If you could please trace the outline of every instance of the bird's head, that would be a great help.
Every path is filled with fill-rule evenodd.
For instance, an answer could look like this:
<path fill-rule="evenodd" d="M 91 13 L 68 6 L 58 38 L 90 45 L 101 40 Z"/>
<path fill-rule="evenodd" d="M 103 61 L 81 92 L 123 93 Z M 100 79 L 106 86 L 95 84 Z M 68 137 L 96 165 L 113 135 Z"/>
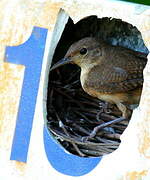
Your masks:
<path fill-rule="evenodd" d="M 99 62 L 101 55 L 102 57 L 102 50 L 100 44 L 100 42 L 96 40 L 97 39 L 90 37 L 86 37 L 88 38 L 84 38 L 72 44 L 68 50 L 64 58 L 59 61 L 55 64 L 54 64 L 50 70 L 51 71 L 65 64 L 72 63 L 72 64 L 76 64 L 82 68 L 82 67 L 93 64 L 97 63 L 98 60 Z"/>

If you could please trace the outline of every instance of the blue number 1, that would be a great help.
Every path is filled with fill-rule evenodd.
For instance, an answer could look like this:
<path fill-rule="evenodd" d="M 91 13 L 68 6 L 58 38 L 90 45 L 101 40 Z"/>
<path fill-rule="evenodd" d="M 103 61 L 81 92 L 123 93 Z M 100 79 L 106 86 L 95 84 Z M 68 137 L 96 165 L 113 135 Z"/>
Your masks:
<path fill-rule="evenodd" d="M 6 50 L 6 61 L 12 63 L 25 65 L 25 71 L 22 89 L 20 101 L 19 105 L 19 109 L 16 124 L 15 133 L 13 138 L 13 142 L 12 147 L 10 160 L 17 160 L 22 162 L 26 162 L 27 160 L 28 149 L 30 140 L 31 133 L 34 114 L 37 95 L 39 86 L 39 82 L 41 71 L 44 51 L 46 39 L 47 31 L 47 29 L 44 29 L 35 27 L 33 30 L 32 34 L 28 40 L 23 44 L 19 46 L 11 47 L 7 47 Z"/>
<path fill-rule="evenodd" d="M 13 47 L 6 47 L 6 61 L 17 64 L 21 64 L 25 65 L 25 71 L 22 89 L 18 113 L 14 135 L 13 139 L 10 159 L 19 161 L 23 162 L 27 162 L 27 158 L 30 139 L 31 134 L 36 102 L 39 85 L 39 81 L 42 67 L 44 51 L 47 33 L 46 29 L 35 27 L 32 33 L 30 38 L 23 44 L 19 46 Z M 53 167 L 60 172 L 69 175 L 75 176 L 79 176 L 87 173 L 91 171 L 99 162 L 101 158 L 82 158 L 69 154 L 65 153 L 53 140 L 48 134 L 46 129 L 44 126 L 43 143 L 44 148 L 45 146 L 45 151 L 47 158 Z M 41 115 L 41 120 L 44 115 Z"/>

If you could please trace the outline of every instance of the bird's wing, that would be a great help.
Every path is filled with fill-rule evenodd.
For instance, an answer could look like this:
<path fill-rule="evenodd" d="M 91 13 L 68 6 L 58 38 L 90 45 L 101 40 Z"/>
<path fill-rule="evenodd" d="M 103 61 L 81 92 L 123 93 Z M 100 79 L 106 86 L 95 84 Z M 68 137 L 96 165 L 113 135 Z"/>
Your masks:
<path fill-rule="evenodd" d="M 117 93 L 126 92 L 135 89 L 139 87 L 142 87 L 143 81 L 143 70 L 146 64 L 146 58 L 140 57 L 136 57 L 134 53 L 129 54 L 129 51 L 128 53 L 124 51 L 122 53 L 121 50 L 119 54 L 114 52 L 114 54 L 112 58 L 107 62 L 103 63 L 104 64 L 94 66 L 90 71 L 88 75 L 87 81 L 85 83 L 86 86 L 101 93 Z"/>
<path fill-rule="evenodd" d="M 142 61 L 147 61 L 147 56 L 148 54 L 142 52 L 134 51 L 130 49 L 123 47 L 117 46 L 117 49 L 115 46 L 114 48 L 118 50 L 116 51 L 123 52 L 121 53 L 126 54 L 134 57 L 141 58 L 144 60 Z"/>

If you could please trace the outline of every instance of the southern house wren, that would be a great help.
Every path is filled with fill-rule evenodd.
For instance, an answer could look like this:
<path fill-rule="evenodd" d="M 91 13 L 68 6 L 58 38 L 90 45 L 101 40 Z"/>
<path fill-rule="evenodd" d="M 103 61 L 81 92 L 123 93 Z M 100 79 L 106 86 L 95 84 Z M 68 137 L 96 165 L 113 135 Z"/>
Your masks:
<path fill-rule="evenodd" d="M 145 66 L 147 61 L 146 54 L 138 52 L 122 47 L 110 45 L 105 42 L 101 40 L 97 40 L 94 38 L 88 37 L 80 40 L 71 45 L 64 58 L 56 63 L 50 70 L 51 71 L 56 68 L 62 65 L 69 63 L 77 64 L 81 69 L 81 73 L 80 78 L 82 87 L 84 91 L 93 96 L 110 103 L 116 104 L 119 109 L 122 113 L 122 118 L 129 118 L 131 114 L 131 111 L 129 107 L 132 104 L 138 104 L 139 102 L 142 89 L 143 81 L 143 70 Z"/>

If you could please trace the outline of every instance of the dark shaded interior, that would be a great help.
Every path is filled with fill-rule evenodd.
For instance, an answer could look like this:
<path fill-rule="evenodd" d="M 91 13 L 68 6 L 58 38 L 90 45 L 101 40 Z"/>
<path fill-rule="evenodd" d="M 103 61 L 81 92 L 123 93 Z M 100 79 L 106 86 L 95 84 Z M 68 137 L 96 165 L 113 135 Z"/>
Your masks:
<path fill-rule="evenodd" d="M 50 133 L 57 141 L 63 147 L 69 152 L 83 157 L 100 156 L 110 153 L 116 149 L 117 149 L 120 143 L 120 136 L 128 125 L 128 120 L 117 124 L 114 124 L 101 130 L 95 137 L 87 141 L 83 141 L 83 137 L 88 136 L 95 126 L 103 122 L 107 122 L 121 115 L 117 108 L 111 105 L 107 112 L 101 112 L 101 105 L 106 103 L 86 94 L 82 89 L 79 78 L 80 76 L 80 68 L 74 65 L 65 65 L 53 71 L 49 75 L 49 79 L 47 99 L 47 126 Z M 56 48 L 52 63 L 53 64 L 62 58 L 63 58 L 66 52 L 72 43 L 85 37 L 95 37 L 98 39 L 102 39 L 113 45 L 119 46 L 123 46 L 128 48 L 148 54 L 148 50 L 144 44 L 141 34 L 137 28 L 119 19 L 115 19 L 107 17 L 100 19 L 93 15 L 85 18 L 74 24 L 70 17 Z"/>

